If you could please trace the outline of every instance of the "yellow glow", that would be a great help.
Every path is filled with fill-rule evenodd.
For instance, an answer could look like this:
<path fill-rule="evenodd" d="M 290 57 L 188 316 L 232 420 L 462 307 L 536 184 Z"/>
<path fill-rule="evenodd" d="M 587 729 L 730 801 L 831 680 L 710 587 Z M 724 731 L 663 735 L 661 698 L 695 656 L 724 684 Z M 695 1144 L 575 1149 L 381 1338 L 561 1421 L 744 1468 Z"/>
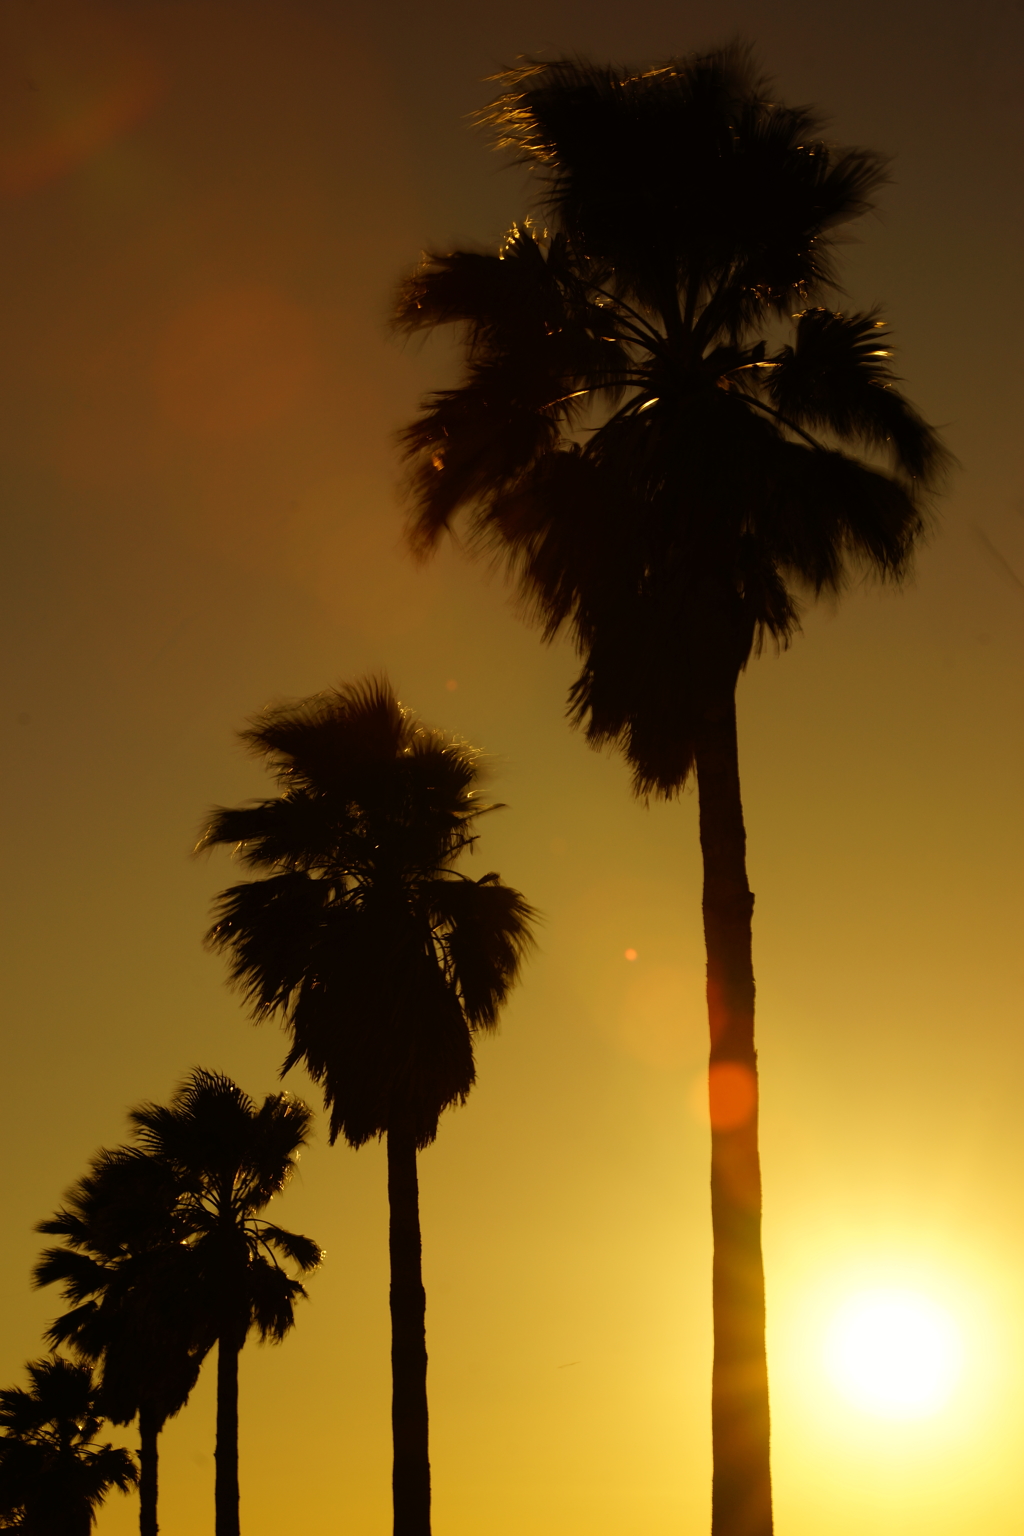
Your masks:
<path fill-rule="evenodd" d="M 948 1229 L 907 1230 L 905 1221 L 879 1221 L 876 1214 L 869 1227 L 847 1220 L 839 1230 L 826 1219 L 790 1245 L 788 1276 L 778 1272 L 769 1308 L 769 1353 L 772 1376 L 773 1454 L 780 1479 L 795 1478 L 805 1500 L 838 1498 L 846 1514 L 835 1528 L 840 1536 L 881 1527 L 882 1511 L 894 1531 L 904 1509 L 919 1517 L 925 1495 L 941 1529 L 953 1531 L 952 1510 L 963 1506 L 965 1479 L 986 1479 L 1002 1457 L 1013 1455 L 1015 1402 L 1020 1398 L 1013 1367 L 1021 1346 L 1015 1296 L 988 1261 L 951 1241 Z"/>
<path fill-rule="evenodd" d="M 827 1338 L 827 1361 L 830 1375 L 845 1397 L 867 1412 L 887 1418 L 914 1418 L 932 1415 L 946 1404 L 961 1374 L 963 1363 L 963 1340 L 949 1312 L 918 1292 L 889 1289 L 863 1292 L 849 1299 L 835 1317 Z"/>

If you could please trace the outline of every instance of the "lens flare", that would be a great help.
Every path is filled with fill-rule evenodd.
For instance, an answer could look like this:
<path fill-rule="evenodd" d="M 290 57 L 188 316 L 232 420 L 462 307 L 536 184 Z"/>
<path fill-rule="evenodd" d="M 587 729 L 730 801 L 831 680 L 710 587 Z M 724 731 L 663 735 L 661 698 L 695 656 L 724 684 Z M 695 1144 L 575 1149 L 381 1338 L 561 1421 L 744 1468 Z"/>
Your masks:
<path fill-rule="evenodd" d="M 749 1121 L 757 1106 L 757 1084 L 753 1072 L 742 1062 L 714 1062 L 709 1069 L 708 1090 L 710 1117 L 712 1128 L 719 1131 L 735 1130 Z"/>
<path fill-rule="evenodd" d="M 939 1411 L 948 1399 L 962 1370 L 963 1343 L 951 1316 L 925 1296 L 910 1291 L 878 1290 L 859 1294 L 849 1300 L 835 1317 L 827 1339 L 827 1363 L 831 1377 L 845 1397 L 864 1411 L 889 1419 L 908 1419 L 929 1416 Z"/>

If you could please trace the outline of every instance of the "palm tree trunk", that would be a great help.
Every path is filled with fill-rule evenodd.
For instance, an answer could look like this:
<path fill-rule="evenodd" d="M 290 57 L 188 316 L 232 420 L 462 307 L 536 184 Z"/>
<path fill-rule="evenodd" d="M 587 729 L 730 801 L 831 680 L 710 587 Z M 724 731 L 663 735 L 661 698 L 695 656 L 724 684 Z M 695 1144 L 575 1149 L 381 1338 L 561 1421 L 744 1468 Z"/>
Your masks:
<path fill-rule="evenodd" d="M 713 1280 L 714 1357 L 712 1383 L 713 1492 L 712 1497 L 712 1536 L 772 1536 L 764 1282 L 761 1246 L 761 1188 L 758 1143 L 758 1090 L 754 1027 L 754 984 L 751 947 L 752 896 L 747 882 L 734 697 L 709 713 L 702 724 L 696 752 L 704 878 L 703 907 L 707 957 L 707 992 L 710 1032 L 709 1092 L 712 1128 L 711 1196 L 714 1247 Z"/>
<path fill-rule="evenodd" d="M 430 1473 L 428 1443 L 427 1360 L 425 1337 L 425 1292 L 422 1281 L 416 1144 L 413 1134 L 391 1128 L 387 1136 L 388 1168 L 390 1273 L 390 1305 L 392 1325 L 392 1400 L 394 1536 L 430 1536 Z"/>
<path fill-rule="evenodd" d="M 139 1419 L 140 1451 L 139 1455 L 140 1469 L 139 1491 L 140 1497 L 140 1536 L 158 1536 L 158 1436 L 162 1426 L 158 1413 L 151 1405 L 144 1405 L 140 1408 Z"/>
<path fill-rule="evenodd" d="M 215 1465 L 215 1536 L 239 1536 L 238 1425 L 238 1362 L 240 1347 L 222 1336 L 218 1344 Z"/>

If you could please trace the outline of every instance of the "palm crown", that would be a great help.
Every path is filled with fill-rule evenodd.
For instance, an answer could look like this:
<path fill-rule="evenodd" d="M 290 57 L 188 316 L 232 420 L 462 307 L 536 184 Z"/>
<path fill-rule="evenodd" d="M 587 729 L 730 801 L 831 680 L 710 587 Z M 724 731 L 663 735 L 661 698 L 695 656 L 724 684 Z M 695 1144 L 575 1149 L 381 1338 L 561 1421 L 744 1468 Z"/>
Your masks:
<path fill-rule="evenodd" d="M 142 1153 L 173 1170 L 179 1189 L 176 1214 L 187 1235 L 195 1291 L 213 1334 L 198 1338 L 206 1348 L 215 1336 L 238 1349 L 251 1328 L 263 1339 L 281 1340 L 294 1324 L 294 1303 L 307 1295 L 302 1283 L 288 1275 L 279 1260 L 291 1261 L 302 1273 L 314 1270 L 323 1258 L 317 1243 L 265 1220 L 259 1215 L 288 1182 L 311 1127 L 312 1113 L 307 1105 L 285 1093 L 268 1095 L 259 1107 L 226 1076 L 197 1069 L 176 1092 L 169 1106 L 147 1103 L 132 1110 L 130 1116 Z"/>
<path fill-rule="evenodd" d="M 887 333 L 876 312 L 841 314 L 811 304 L 835 284 L 830 249 L 835 231 L 867 210 L 886 170 L 879 155 L 827 146 L 813 112 L 774 103 L 744 49 L 736 46 L 638 74 L 566 60 L 520 67 L 499 77 L 504 90 L 482 117 L 501 146 L 540 172 L 547 229 L 515 225 L 500 252 L 429 255 L 401 290 L 396 323 L 408 331 L 454 322 L 467 338 L 462 384 L 434 394 L 404 436 L 413 474 L 414 540 L 426 551 L 459 512 L 468 514 L 472 538 L 510 563 L 549 637 L 568 625 L 584 662 L 570 704 L 592 741 L 616 741 L 626 750 L 640 792 L 675 793 L 692 769 L 695 731 L 708 706 L 731 697 L 739 671 L 766 636 L 784 645 L 799 623 L 799 591 L 837 590 L 857 564 L 890 578 L 902 576 L 922 523 L 922 495 L 944 466 L 938 439 L 896 388 Z M 794 334 L 784 343 L 778 324 L 793 311 Z"/>
<path fill-rule="evenodd" d="M 195 1278 L 188 1241 L 192 1233 L 183 1201 L 187 1193 L 173 1168 L 129 1147 L 98 1153 L 88 1173 L 66 1194 L 63 1208 L 38 1226 L 39 1232 L 62 1239 L 61 1246 L 46 1249 L 32 1272 L 34 1285 L 59 1284 L 72 1309 L 56 1319 L 46 1335 L 52 1345 L 71 1345 L 84 1360 L 102 1363 L 102 1405 L 115 1423 L 127 1423 L 145 1406 L 152 1407 L 159 1425 L 185 1405 L 213 1336 L 196 1324 L 203 1308 L 194 1304 Z"/>
<path fill-rule="evenodd" d="M 0 1392 L 0 1527 L 88 1536 L 99 1505 L 111 1487 L 127 1492 L 138 1480 L 138 1472 L 129 1451 L 95 1441 L 102 1421 L 90 1368 L 55 1356 L 28 1363 L 29 1389 L 13 1388 Z"/>
<path fill-rule="evenodd" d="M 281 1011 L 293 1036 L 283 1071 L 301 1061 L 324 1090 L 333 1141 L 340 1133 L 355 1147 L 399 1124 L 413 1131 L 420 1147 L 432 1141 L 442 1109 L 464 1100 L 475 1078 L 472 1033 L 494 1025 L 528 940 L 529 907 L 492 872 L 474 881 L 453 868 L 474 839 L 473 823 L 488 807 L 478 798 L 479 758 L 467 745 L 419 724 L 384 681 L 369 681 L 266 712 L 243 736 L 254 752 L 268 760 L 283 792 L 245 808 L 216 810 L 199 845 L 236 844 L 242 861 L 264 877 L 222 891 L 208 942 L 230 955 L 233 979 L 242 987 L 257 1019 Z"/>

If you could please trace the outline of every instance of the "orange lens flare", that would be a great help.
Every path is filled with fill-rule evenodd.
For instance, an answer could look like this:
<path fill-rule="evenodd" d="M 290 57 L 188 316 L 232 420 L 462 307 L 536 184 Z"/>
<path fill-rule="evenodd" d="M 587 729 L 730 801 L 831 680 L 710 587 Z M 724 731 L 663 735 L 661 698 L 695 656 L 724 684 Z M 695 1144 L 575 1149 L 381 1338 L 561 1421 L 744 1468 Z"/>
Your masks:
<path fill-rule="evenodd" d="M 140 57 L 125 62 L 123 78 L 107 86 L 97 98 L 81 102 L 63 102 L 58 91 L 51 110 L 59 115 L 59 121 L 37 123 L 21 143 L 14 142 L 0 149 L 0 199 L 14 199 L 77 169 L 145 118 L 162 97 L 164 85 L 151 61 Z"/>
<path fill-rule="evenodd" d="M 734 1130 L 747 1123 L 755 1111 L 757 1103 L 757 1084 L 755 1075 L 751 1069 L 739 1062 L 719 1062 L 711 1064 L 708 1081 L 711 1127 L 716 1130 Z"/>

